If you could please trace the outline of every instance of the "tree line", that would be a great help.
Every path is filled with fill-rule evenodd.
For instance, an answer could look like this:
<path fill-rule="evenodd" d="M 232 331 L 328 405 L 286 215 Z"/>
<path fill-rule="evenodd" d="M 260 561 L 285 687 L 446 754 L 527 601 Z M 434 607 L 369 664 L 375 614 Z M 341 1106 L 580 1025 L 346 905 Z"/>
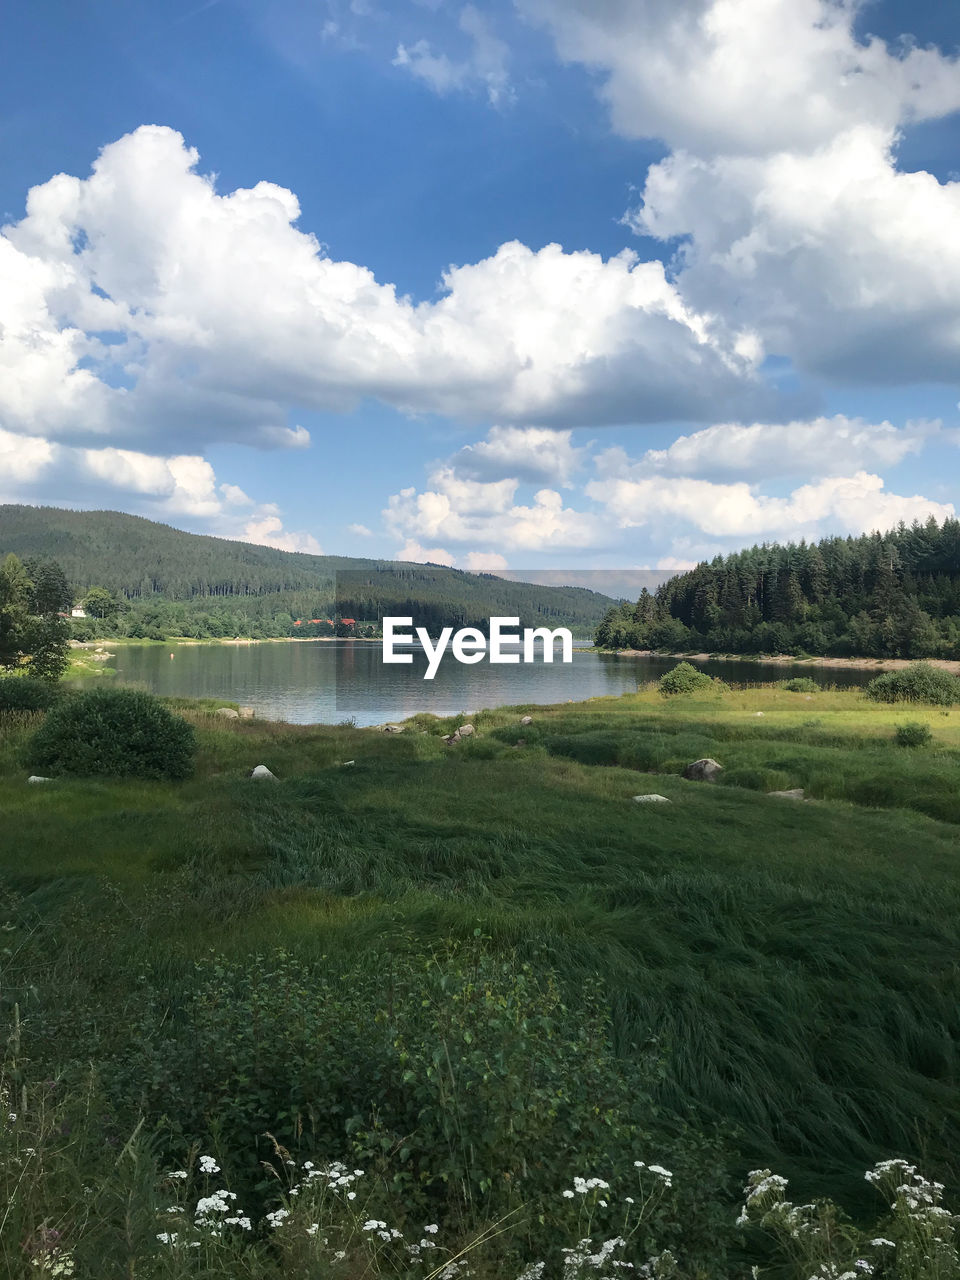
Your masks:
<path fill-rule="evenodd" d="M 432 631 L 443 626 L 487 626 L 491 615 L 518 616 L 522 626 L 567 625 L 579 635 L 591 636 L 609 603 L 609 598 L 583 588 L 534 585 L 440 566 L 298 553 L 186 532 L 153 521 L 116 512 L 85 512 L 17 505 L 0 506 L 0 551 L 57 563 L 73 589 L 73 602 L 84 605 L 89 617 L 73 624 L 75 638 L 263 638 L 327 634 L 324 619 L 353 618 L 376 629 L 384 615 L 409 616 Z"/>
<path fill-rule="evenodd" d="M 661 585 L 654 594 L 644 591 L 638 601 L 622 603 L 608 611 L 594 637 L 597 647 L 754 654 L 795 654 L 911 658 L 960 658 L 960 521 L 951 517 L 939 523 L 933 516 L 927 522 L 901 523 L 893 530 L 854 537 L 829 537 L 814 543 L 764 544 L 705 562 Z"/>

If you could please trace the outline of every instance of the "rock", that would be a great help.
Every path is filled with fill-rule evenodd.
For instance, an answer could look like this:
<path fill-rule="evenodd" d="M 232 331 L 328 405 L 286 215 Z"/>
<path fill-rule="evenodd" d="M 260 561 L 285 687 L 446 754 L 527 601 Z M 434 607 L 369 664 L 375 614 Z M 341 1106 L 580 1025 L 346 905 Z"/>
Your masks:
<path fill-rule="evenodd" d="M 28 784 L 38 784 L 52 782 L 52 778 L 36 775 L 31 775 L 27 780 Z"/>
<path fill-rule="evenodd" d="M 756 717 L 762 717 L 766 714 L 762 711 L 758 711 L 752 714 Z"/>
<path fill-rule="evenodd" d="M 382 727 L 382 731 L 386 733 L 401 733 L 405 731 L 402 725 L 392 724 L 386 724 Z"/>
<path fill-rule="evenodd" d="M 683 771 L 683 777 L 688 780 L 709 781 L 714 781 L 723 768 L 717 761 L 709 758 L 703 758 L 689 764 Z"/>
<path fill-rule="evenodd" d="M 270 780 L 277 781 L 276 776 L 264 765 L 258 765 L 252 771 L 250 775 L 251 780 Z"/>
<path fill-rule="evenodd" d="M 239 709 L 239 718 L 246 720 L 253 719 L 255 716 L 255 711 L 253 707 L 247 706 L 241 706 Z"/>
<path fill-rule="evenodd" d="M 214 714 L 223 719 L 239 719 L 239 713 L 234 709 L 227 707 L 221 707 L 216 709 Z"/>
<path fill-rule="evenodd" d="M 532 724 L 533 720 L 532 716 L 528 715 L 522 717 L 520 721 L 521 726 L 526 726 Z"/>
<path fill-rule="evenodd" d="M 475 730 L 473 725 L 468 723 L 463 725 L 456 731 L 458 736 L 462 738 L 470 736 L 474 734 Z"/>
<path fill-rule="evenodd" d="M 793 789 L 772 791 L 766 794 L 771 796 L 803 801 L 805 797 L 803 788 L 797 788 Z"/>
<path fill-rule="evenodd" d="M 350 767 L 355 765 L 355 760 L 347 760 L 349 761 L 340 762 L 340 767 Z"/>
<path fill-rule="evenodd" d="M 635 795 L 632 800 L 636 803 L 672 803 L 667 797 L 654 793 Z"/>

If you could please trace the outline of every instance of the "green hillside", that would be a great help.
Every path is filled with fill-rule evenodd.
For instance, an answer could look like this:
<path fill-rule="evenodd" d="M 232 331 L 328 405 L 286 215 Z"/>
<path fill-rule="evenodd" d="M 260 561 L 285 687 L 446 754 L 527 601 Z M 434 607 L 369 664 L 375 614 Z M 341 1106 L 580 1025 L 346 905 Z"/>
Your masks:
<path fill-rule="evenodd" d="M 292 634 L 293 621 L 341 615 L 374 622 L 386 614 L 412 614 L 420 625 L 482 625 L 493 615 L 520 616 L 522 625 L 567 625 L 581 634 L 591 633 L 613 601 L 585 588 L 534 585 L 439 566 L 299 553 L 183 531 L 144 518 L 111 511 L 80 511 L 4 504 L 0 508 L 0 553 L 54 559 L 62 566 L 80 601 L 91 587 L 105 588 L 120 605 L 108 626 L 97 628 L 101 634 L 216 636 L 233 635 L 274 636 Z"/>

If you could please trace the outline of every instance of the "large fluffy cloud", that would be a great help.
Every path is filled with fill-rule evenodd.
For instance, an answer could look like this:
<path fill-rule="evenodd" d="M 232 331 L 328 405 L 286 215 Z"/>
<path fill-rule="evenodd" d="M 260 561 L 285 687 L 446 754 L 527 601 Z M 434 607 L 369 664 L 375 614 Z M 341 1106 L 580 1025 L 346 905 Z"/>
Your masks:
<path fill-rule="evenodd" d="M 267 182 L 222 195 L 197 171 L 198 155 L 171 129 L 148 125 L 104 148 L 88 179 L 59 175 L 30 191 L 26 216 L 0 236 L 0 272 L 13 284 L 0 295 L 0 423 L 12 430 L 54 438 L 107 436 L 134 445 L 162 435 L 167 444 L 226 438 L 272 445 L 302 443 L 301 428 L 291 432 L 287 418 L 295 407 L 342 410 L 368 395 L 408 411 L 546 423 L 661 420 L 697 416 L 719 401 L 734 413 L 770 403 L 757 376 L 758 344 L 749 332 L 717 336 L 712 318 L 687 307 L 659 261 L 642 262 L 626 251 L 606 261 L 596 254 L 506 243 L 489 259 L 448 269 L 439 299 L 415 304 L 355 263 L 331 261 L 313 236 L 297 229 L 298 202 L 291 192 Z"/>
<path fill-rule="evenodd" d="M 960 375 L 960 245 L 955 230 L 960 212 L 960 184 L 897 167 L 901 130 L 960 109 L 960 61 L 906 41 L 896 48 L 854 31 L 861 4 L 853 0 L 626 0 L 517 0 L 522 10 L 551 28 L 561 55 L 598 69 L 615 128 L 627 136 L 662 137 L 673 152 L 648 171 L 639 204 L 626 217 L 635 230 L 673 243 L 680 237 L 678 287 L 697 311 L 723 315 L 734 330 L 755 330 L 769 352 L 788 356 L 802 369 L 842 379 L 884 382 L 955 381 Z"/>
<path fill-rule="evenodd" d="M 603 76 L 601 92 L 610 109 L 614 126 L 627 137 L 662 138 L 670 147 L 704 156 L 716 154 L 758 154 L 816 148 L 846 129 L 869 120 L 881 128 L 936 117 L 960 108 L 960 63 L 936 51 L 907 44 L 893 51 L 879 38 L 858 39 L 853 31 L 860 0 L 515 0 L 522 14 L 551 28 L 561 57 L 594 68 Z"/>
<path fill-rule="evenodd" d="M 813 153 L 780 153 L 767 157 L 719 157 L 706 161 L 681 153 L 650 169 L 642 205 L 630 217 L 637 229 L 665 238 L 691 236 L 681 253 L 683 291 L 696 305 L 722 307 L 731 325 L 755 324 L 770 350 L 790 355 L 799 365 L 826 374 L 868 381 L 956 380 L 960 374 L 960 242 L 955 229 L 960 218 L 960 182 L 941 183 L 927 172 L 905 173 L 895 168 L 894 135 L 869 124 L 848 130 Z"/>

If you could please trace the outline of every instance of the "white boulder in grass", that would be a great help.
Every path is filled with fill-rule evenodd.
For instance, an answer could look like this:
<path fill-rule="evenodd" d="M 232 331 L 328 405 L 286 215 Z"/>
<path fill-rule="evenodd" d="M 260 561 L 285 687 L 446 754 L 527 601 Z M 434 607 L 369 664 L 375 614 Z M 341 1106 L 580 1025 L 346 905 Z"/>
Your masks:
<path fill-rule="evenodd" d="M 31 775 L 27 780 L 28 784 L 39 784 L 51 782 L 54 780 L 48 777 L 36 775 Z"/>
<path fill-rule="evenodd" d="M 216 709 L 214 714 L 219 717 L 225 719 L 239 719 L 239 713 L 234 709 L 227 707 L 221 707 Z"/>
<path fill-rule="evenodd" d="M 634 796 L 632 800 L 636 803 L 671 803 L 668 797 L 655 793 L 648 793 Z"/>
<path fill-rule="evenodd" d="M 532 724 L 533 720 L 533 716 L 528 715 L 521 717 L 520 723 L 522 726 L 526 726 Z"/>
<path fill-rule="evenodd" d="M 261 764 L 255 767 L 252 771 L 250 775 L 251 780 L 270 780 L 277 781 L 276 777 L 266 766 Z"/>
<path fill-rule="evenodd" d="M 802 801 L 805 800 L 804 788 L 793 788 L 795 789 L 777 790 L 766 793 L 770 796 Z"/>
<path fill-rule="evenodd" d="M 459 727 L 460 728 L 456 731 L 460 738 L 471 736 L 475 733 L 475 727 L 471 724 L 467 723 Z"/>

